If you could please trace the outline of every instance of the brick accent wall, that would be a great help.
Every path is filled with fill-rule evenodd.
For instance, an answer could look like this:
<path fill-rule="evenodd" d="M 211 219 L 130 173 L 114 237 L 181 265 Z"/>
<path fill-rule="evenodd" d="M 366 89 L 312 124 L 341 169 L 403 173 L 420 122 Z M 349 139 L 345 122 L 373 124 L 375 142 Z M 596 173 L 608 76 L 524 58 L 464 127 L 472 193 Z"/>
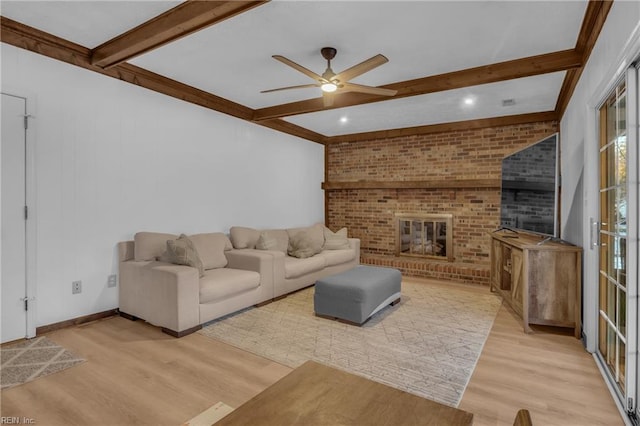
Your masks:
<path fill-rule="evenodd" d="M 327 225 L 334 230 L 344 227 L 349 228 L 349 235 L 361 239 L 362 263 L 400 268 L 405 275 L 451 280 L 488 285 L 490 242 L 488 233 L 498 228 L 500 212 L 500 189 L 492 188 L 444 189 L 352 189 L 326 190 Z M 349 142 L 327 145 L 327 178 L 329 182 L 370 180 L 377 181 L 418 181 L 460 179 L 501 179 L 501 160 L 507 155 L 544 138 L 558 131 L 558 122 L 553 121 L 488 128 L 357 142 Z M 395 256 L 395 213 L 453 213 L 454 262 L 438 260 Z"/>

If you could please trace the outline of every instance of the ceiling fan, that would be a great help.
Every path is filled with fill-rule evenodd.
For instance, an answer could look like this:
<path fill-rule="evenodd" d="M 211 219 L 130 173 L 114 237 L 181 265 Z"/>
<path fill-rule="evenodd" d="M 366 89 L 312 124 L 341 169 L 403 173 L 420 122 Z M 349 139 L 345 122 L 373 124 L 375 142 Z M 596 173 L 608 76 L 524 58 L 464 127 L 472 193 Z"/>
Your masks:
<path fill-rule="evenodd" d="M 266 93 L 284 90 L 314 87 L 320 87 L 322 91 L 324 106 L 332 106 L 335 93 L 355 92 L 386 96 L 394 96 L 398 91 L 389 89 L 352 83 L 348 81 L 389 61 L 385 56 L 379 54 L 372 57 L 337 74 L 331 69 L 331 60 L 335 57 L 337 50 L 331 47 L 325 47 L 320 50 L 323 58 L 327 60 L 327 68 L 321 76 L 308 69 L 280 55 L 272 55 L 273 58 L 291 67 L 317 81 L 313 84 L 298 85 L 262 91 L 261 93 Z"/>

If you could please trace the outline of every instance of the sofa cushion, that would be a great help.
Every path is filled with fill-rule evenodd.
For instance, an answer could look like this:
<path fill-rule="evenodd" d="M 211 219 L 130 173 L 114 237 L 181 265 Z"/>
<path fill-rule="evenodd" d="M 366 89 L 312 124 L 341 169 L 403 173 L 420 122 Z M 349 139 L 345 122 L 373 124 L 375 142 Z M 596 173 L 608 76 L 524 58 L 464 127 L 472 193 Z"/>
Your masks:
<path fill-rule="evenodd" d="M 255 248 L 261 250 L 275 250 L 280 251 L 286 254 L 288 247 L 288 242 L 289 238 L 286 230 L 266 230 L 261 232 L 257 242 Z"/>
<path fill-rule="evenodd" d="M 326 266 L 326 260 L 320 256 L 315 256 L 302 259 L 286 256 L 284 260 L 285 278 L 290 279 L 297 278 L 304 275 L 321 270 Z"/>
<path fill-rule="evenodd" d="M 229 239 L 224 233 L 205 233 L 201 234 L 196 234 L 189 237 L 193 243 L 199 255 L 205 270 L 225 267 L 228 262 L 224 252 L 233 248 Z"/>
<path fill-rule="evenodd" d="M 319 246 L 314 242 L 309 234 L 305 231 L 301 231 L 289 237 L 289 240 L 287 254 L 294 257 L 299 258 L 307 258 L 313 256 L 321 251 L 321 246 Z"/>
<path fill-rule="evenodd" d="M 347 228 L 343 228 L 334 233 L 328 228 L 324 228 L 324 232 L 325 242 L 323 248 L 325 250 L 332 250 L 347 249 L 351 247 L 348 240 Z"/>
<path fill-rule="evenodd" d="M 318 252 L 320 252 L 325 241 L 324 234 L 324 225 L 320 223 L 314 225 L 309 227 L 297 228 L 293 228 L 287 229 L 288 236 L 291 238 L 301 232 L 306 233 L 311 239 Z"/>
<path fill-rule="evenodd" d="M 326 260 L 327 266 L 331 266 L 338 265 L 352 261 L 355 257 L 355 250 L 351 249 L 341 249 L 337 250 L 323 250 L 318 256 L 322 257 Z"/>
<path fill-rule="evenodd" d="M 173 234 L 149 232 L 137 232 L 134 237 L 134 260 L 139 261 L 157 260 L 166 250 L 166 241 L 178 238 L 178 236 Z"/>
<path fill-rule="evenodd" d="M 257 272 L 226 268 L 218 268 L 205 271 L 204 276 L 200 278 L 200 304 L 208 303 L 230 297 L 257 288 L 260 284 L 260 274 Z"/>
<path fill-rule="evenodd" d="M 260 235 L 261 231 L 252 228 L 242 227 L 230 227 L 230 237 L 234 248 L 239 249 L 249 248 L 250 249 L 254 249 Z"/>
<path fill-rule="evenodd" d="M 168 260 L 174 264 L 190 266 L 198 269 L 200 278 L 204 273 L 203 264 L 193 243 L 186 235 L 182 234 L 178 239 L 174 240 L 171 239 L 166 241 Z"/>

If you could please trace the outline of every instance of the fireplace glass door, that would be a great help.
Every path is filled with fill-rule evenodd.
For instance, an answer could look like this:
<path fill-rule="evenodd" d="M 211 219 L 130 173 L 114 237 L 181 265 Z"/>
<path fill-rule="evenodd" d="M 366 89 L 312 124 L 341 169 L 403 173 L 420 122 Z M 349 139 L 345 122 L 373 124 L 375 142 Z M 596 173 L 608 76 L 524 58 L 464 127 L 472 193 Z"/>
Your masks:
<path fill-rule="evenodd" d="M 402 255 L 435 258 L 446 260 L 452 260 L 451 227 L 452 215 L 417 215 L 397 214 L 397 232 L 396 255 Z"/>

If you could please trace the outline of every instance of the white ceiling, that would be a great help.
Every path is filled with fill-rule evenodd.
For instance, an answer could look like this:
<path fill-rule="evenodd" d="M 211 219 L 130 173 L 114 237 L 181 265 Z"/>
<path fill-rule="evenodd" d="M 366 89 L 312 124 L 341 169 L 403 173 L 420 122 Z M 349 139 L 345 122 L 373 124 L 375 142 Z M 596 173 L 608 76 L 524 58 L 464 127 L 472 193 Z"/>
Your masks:
<path fill-rule="evenodd" d="M 338 72 L 381 52 L 389 62 L 353 80 L 357 83 L 377 86 L 535 55 L 574 48 L 587 4 L 586 0 L 575 1 L 510 1 L 504 2 L 408 1 L 272 1 L 131 60 L 133 64 L 241 104 L 254 109 L 321 96 L 319 89 L 314 88 L 261 94 L 261 90 L 314 82 L 307 77 L 271 58 L 275 54 L 280 54 L 320 74 L 327 65 L 318 50 L 328 45 L 339 49 L 331 68 Z M 514 80 L 290 117 L 285 120 L 327 136 L 553 110 L 565 73 L 561 72 Z M 1 15 L 91 48 L 95 47 L 117 35 L 175 6 L 180 2 L 159 1 L 1 1 Z M 469 94 L 476 98 L 474 106 L 463 105 L 460 101 Z M 515 106 L 501 107 L 502 99 L 515 99 Z M 348 123 L 340 123 L 340 117 L 348 117 Z"/>
<path fill-rule="evenodd" d="M 565 71 L 537 76 L 446 91 L 351 107 L 294 116 L 285 119 L 290 122 L 328 136 L 383 130 L 390 128 L 400 128 L 467 120 L 496 117 L 554 110 L 558 93 L 562 84 Z M 516 104 L 512 106 L 502 106 L 503 99 L 513 99 Z M 474 105 L 466 105 L 463 100 L 470 97 L 475 101 Z M 340 120 L 344 117 L 347 121 Z"/>
<path fill-rule="evenodd" d="M 130 29 L 176 6 L 180 1 L 86 1 L 81 0 L 63 1 L 33 1 L 29 0 L 13 1 L 2 1 L 0 3 L 0 13 L 6 17 L 76 43 L 88 48 L 93 48 Z"/>

